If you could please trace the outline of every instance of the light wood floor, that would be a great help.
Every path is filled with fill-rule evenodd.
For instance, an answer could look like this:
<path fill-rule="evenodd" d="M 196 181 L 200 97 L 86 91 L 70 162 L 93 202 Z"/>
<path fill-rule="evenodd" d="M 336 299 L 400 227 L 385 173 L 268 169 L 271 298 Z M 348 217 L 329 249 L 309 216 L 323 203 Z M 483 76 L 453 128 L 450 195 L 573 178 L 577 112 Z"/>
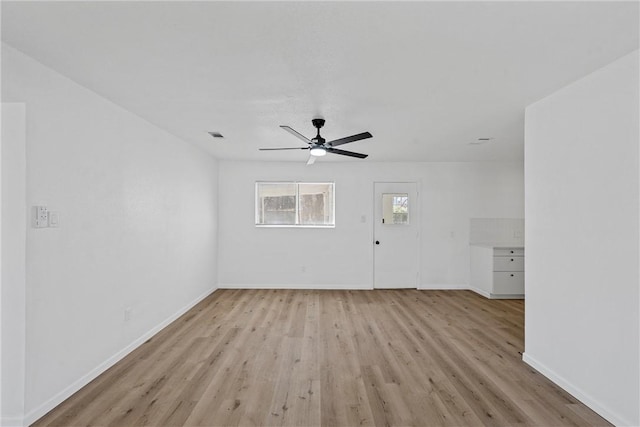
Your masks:
<path fill-rule="evenodd" d="M 249 425 L 326 426 L 388 425 L 441 426 L 587 426 L 609 424 L 521 361 L 524 305 L 520 300 L 487 300 L 469 291 L 374 290 L 370 291 L 238 290 L 219 290 L 37 422 L 36 426 L 180 426 Z"/>

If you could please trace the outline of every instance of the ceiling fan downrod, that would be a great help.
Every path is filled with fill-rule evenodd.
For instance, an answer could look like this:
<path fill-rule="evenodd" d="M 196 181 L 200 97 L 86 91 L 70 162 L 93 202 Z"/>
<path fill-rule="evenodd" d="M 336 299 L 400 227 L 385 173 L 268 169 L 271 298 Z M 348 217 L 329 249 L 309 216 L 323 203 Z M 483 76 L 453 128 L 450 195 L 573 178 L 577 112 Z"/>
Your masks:
<path fill-rule="evenodd" d="M 325 121 L 326 120 L 319 118 L 314 118 L 316 119 L 312 119 L 312 122 L 313 126 L 317 128 L 317 134 L 314 140 L 317 144 L 324 144 L 325 142 L 324 138 L 321 137 L 320 132 L 320 128 L 324 127 Z"/>

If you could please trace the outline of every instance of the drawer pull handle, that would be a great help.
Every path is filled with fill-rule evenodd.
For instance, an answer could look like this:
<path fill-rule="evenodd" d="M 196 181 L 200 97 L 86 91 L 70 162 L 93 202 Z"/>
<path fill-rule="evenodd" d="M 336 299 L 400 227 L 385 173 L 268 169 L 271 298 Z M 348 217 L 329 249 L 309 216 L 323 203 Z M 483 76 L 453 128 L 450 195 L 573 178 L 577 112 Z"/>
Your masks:
<path fill-rule="evenodd" d="M 509 252 L 513 254 L 515 252 L 512 250 Z"/>
<path fill-rule="evenodd" d="M 509 260 L 512 262 L 515 260 L 513 259 Z"/>
<path fill-rule="evenodd" d="M 514 277 L 514 274 L 510 274 L 511 277 Z"/>

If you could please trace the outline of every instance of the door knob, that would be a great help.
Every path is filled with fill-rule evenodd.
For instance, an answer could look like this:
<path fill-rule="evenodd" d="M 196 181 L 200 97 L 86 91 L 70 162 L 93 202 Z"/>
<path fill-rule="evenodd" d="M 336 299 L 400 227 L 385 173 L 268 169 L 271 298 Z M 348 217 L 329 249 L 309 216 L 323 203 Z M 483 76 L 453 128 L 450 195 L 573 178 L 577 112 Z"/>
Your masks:
<path fill-rule="evenodd" d="M 379 245 L 380 243 L 377 239 L 375 242 L 376 245 Z"/>

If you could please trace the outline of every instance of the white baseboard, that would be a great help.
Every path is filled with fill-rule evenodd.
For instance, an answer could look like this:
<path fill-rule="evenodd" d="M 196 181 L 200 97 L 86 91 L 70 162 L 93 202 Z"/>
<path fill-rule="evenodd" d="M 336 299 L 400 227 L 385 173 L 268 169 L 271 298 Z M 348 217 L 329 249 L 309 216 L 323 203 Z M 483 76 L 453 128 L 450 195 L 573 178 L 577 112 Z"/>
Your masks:
<path fill-rule="evenodd" d="M 488 299 L 524 299 L 526 295 L 522 294 L 493 294 L 481 289 L 473 287 L 468 288 L 468 289 Z"/>
<path fill-rule="evenodd" d="M 372 290 L 373 288 L 371 284 L 347 284 L 343 285 L 337 284 L 314 284 L 310 285 L 292 284 L 219 284 L 218 289 L 284 289 L 317 290 Z"/>
<path fill-rule="evenodd" d="M 374 290 L 373 286 L 370 284 L 348 284 L 344 285 L 330 284 L 315 284 L 311 285 L 291 284 L 220 284 L 218 288 L 221 289 L 296 289 L 319 290 Z M 468 290 L 469 288 L 467 284 L 420 284 L 417 289 L 420 290 Z"/>
<path fill-rule="evenodd" d="M 524 299 L 524 294 L 490 294 L 490 299 Z"/>
<path fill-rule="evenodd" d="M 487 298 L 491 298 L 491 294 L 488 292 L 478 288 L 472 287 L 469 288 L 469 289 L 474 292 L 478 294 Z"/>
<path fill-rule="evenodd" d="M 636 424 L 616 414 L 612 411 L 601 404 L 595 399 L 574 385 L 545 365 L 526 353 L 523 353 L 522 360 L 527 364 L 535 369 L 550 380 L 594 411 L 607 420 L 616 426 L 632 426 Z"/>
<path fill-rule="evenodd" d="M 217 290 L 217 288 L 213 288 L 208 290 L 170 316 L 135 340 L 127 346 L 109 358 L 85 375 L 51 398 L 27 414 L 22 424 L 8 424 L 20 426 L 32 424 L 47 413 L 115 364 L 171 323 L 188 311 L 201 301 Z M 5 425 L 3 420 L 3 426 Z"/>
<path fill-rule="evenodd" d="M 420 284 L 417 289 L 420 290 L 468 290 L 469 288 L 467 284 Z"/>

